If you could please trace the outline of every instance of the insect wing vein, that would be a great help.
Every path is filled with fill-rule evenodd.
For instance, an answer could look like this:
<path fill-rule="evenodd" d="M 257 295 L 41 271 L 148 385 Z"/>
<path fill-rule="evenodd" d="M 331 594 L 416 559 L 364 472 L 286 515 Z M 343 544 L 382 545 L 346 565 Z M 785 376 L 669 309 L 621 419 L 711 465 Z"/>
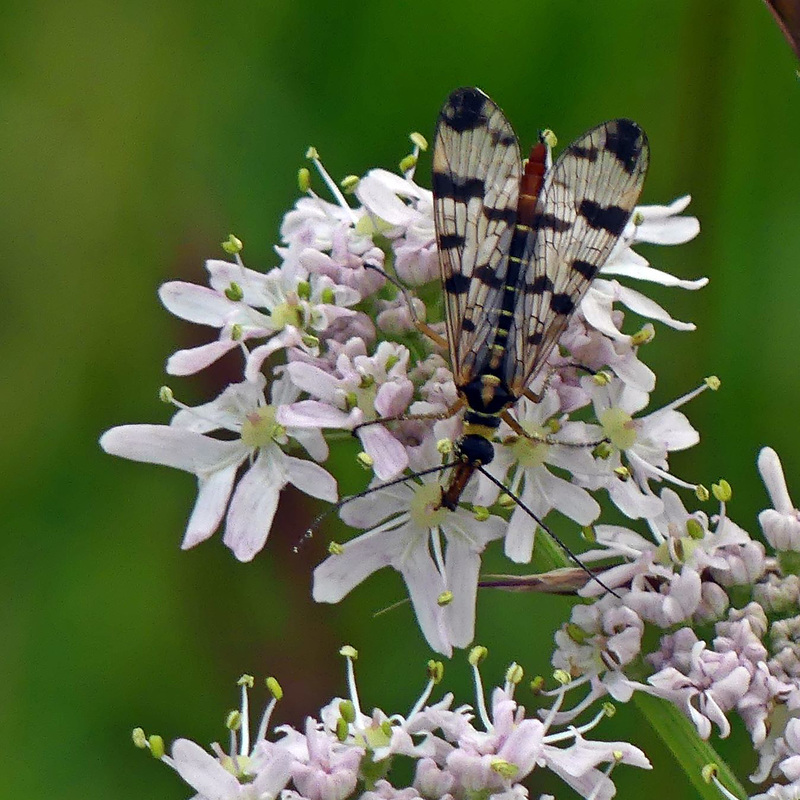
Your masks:
<path fill-rule="evenodd" d="M 527 237 L 518 287 L 516 307 L 511 326 L 505 378 L 511 391 L 519 396 L 536 376 L 566 327 L 572 313 L 576 309 L 619 239 L 640 196 L 649 160 L 649 150 L 645 134 L 634 122 L 619 118 L 602 124 L 589 131 L 566 148 L 545 176 L 537 205 L 537 224 Z"/>
<path fill-rule="evenodd" d="M 456 385 L 462 385 L 471 378 L 497 325 L 500 293 L 504 286 L 508 263 L 508 250 L 515 223 L 521 168 L 518 142 L 511 126 L 497 105 L 479 89 L 465 88 L 453 91 L 441 111 L 437 126 L 433 155 L 434 215 L 445 304 L 448 339 Z"/>

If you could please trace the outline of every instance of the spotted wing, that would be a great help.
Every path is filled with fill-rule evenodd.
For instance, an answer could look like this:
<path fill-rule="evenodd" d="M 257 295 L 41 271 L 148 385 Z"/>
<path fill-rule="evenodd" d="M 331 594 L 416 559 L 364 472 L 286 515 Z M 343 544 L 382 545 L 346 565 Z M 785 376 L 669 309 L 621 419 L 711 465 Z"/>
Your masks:
<path fill-rule="evenodd" d="M 487 95 L 475 88 L 461 88 L 451 94 L 439 115 L 433 154 L 433 175 L 434 215 L 445 304 L 448 340 L 456 385 L 463 385 L 473 377 L 467 355 L 490 337 L 493 323 L 488 312 L 496 307 L 508 267 L 508 250 L 515 223 L 521 170 L 519 147 L 514 131 L 500 109 Z"/>
<path fill-rule="evenodd" d="M 545 176 L 523 254 L 523 268 L 518 285 L 517 304 L 511 326 L 505 378 L 512 392 L 519 397 L 541 368 L 565 329 L 571 315 L 587 292 L 592 281 L 608 258 L 628 222 L 641 193 L 649 161 L 649 149 L 646 136 L 639 126 L 629 120 L 617 119 L 602 124 L 589 131 L 566 148 Z"/>

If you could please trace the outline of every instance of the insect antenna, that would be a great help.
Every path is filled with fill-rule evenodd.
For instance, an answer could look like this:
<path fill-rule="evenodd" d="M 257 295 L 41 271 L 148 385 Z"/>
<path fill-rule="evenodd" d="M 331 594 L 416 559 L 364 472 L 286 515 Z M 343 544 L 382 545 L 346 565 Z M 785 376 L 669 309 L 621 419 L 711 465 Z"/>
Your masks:
<path fill-rule="evenodd" d="M 361 492 L 349 496 L 337 502 L 315 517 L 303 536 L 292 550 L 297 553 L 304 542 L 312 538 L 314 534 L 324 520 L 333 513 L 337 511 L 350 502 L 364 497 L 385 488 L 405 483 L 417 478 L 443 471 L 453 466 L 453 462 L 449 462 L 394 479 L 378 485 L 369 487 Z"/>
<path fill-rule="evenodd" d="M 593 580 L 597 582 L 602 588 L 616 597 L 619 597 L 614 590 L 609 587 L 600 579 L 596 573 L 589 569 L 567 545 L 546 525 L 542 521 L 521 499 L 515 495 L 498 479 L 493 476 L 482 465 L 476 465 L 476 469 L 499 488 L 511 497 L 517 505 L 521 508 L 560 546 L 573 562 Z"/>

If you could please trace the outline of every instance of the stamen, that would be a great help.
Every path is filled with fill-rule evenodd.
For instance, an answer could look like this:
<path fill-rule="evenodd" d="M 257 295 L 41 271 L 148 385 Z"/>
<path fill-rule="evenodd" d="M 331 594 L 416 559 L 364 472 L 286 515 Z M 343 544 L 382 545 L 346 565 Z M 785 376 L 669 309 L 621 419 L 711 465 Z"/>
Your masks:
<path fill-rule="evenodd" d="M 339 650 L 340 654 L 346 658 L 347 664 L 347 680 L 350 697 L 355 709 L 357 720 L 361 719 L 362 715 L 357 689 L 354 672 L 354 661 L 358 656 L 358 651 L 351 646 L 345 645 Z"/>
<path fill-rule="evenodd" d="M 355 225 L 357 221 L 356 215 L 353 210 L 348 204 L 341 190 L 325 169 L 321 162 L 319 155 L 315 148 L 310 147 L 306 153 L 306 157 L 312 161 L 323 180 L 341 208 L 345 210 L 350 217 L 352 223 Z"/>
<path fill-rule="evenodd" d="M 430 660 L 428 664 L 427 670 L 430 676 L 427 685 L 407 716 L 407 720 L 411 720 L 414 716 L 420 712 L 427 702 L 435 685 L 441 681 L 443 673 L 443 666 L 442 662 Z"/>
<path fill-rule="evenodd" d="M 256 739 L 256 744 L 265 740 L 272 713 L 278 702 L 283 696 L 282 688 L 278 682 L 273 676 L 266 679 L 265 683 L 272 696 L 272 698 L 263 712 L 257 732 Z"/>
<path fill-rule="evenodd" d="M 476 697 L 476 703 L 478 714 L 487 732 L 494 730 L 487 711 L 484 691 L 481 677 L 478 666 L 488 656 L 488 649 L 482 646 L 476 646 L 471 649 L 468 658 L 469 663 L 472 668 Z"/>
<path fill-rule="evenodd" d="M 241 688 L 241 748 L 239 752 L 242 756 L 246 756 L 250 753 L 249 709 L 248 688 L 252 687 L 254 683 L 253 677 L 249 675 L 242 675 L 238 682 Z M 235 752 L 232 748 L 231 753 Z"/>

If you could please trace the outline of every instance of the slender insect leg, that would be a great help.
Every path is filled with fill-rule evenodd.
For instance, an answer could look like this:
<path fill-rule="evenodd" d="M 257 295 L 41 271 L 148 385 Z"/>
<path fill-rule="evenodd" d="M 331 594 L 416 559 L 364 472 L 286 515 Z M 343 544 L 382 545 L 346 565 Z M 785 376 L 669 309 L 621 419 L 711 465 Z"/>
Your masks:
<path fill-rule="evenodd" d="M 449 346 L 447 340 L 435 331 L 425 322 L 419 319 L 413 304 L 413 299 L 407 288 L 398 280 L 376 265 L 367 263 L 364 266 L 380 273 L 402 293 L 408 307 L 415 328 L 421 333 L 429 338 L 438 346 L 446 350 Z"/>
<path fill-rule="evenodd" d="M 355 426 L 352 430 L 352 434 L 355 435 L 362 428 L 376 424 L 381 424 L 389 422 L 398 421 L 433 420 L 441 420 L 448 419 L 453 416 L 465 406 L 465 399 L 459 398 L 451 407 L 442 412 L 433 412 L 422 414 L 404 414 L 393 416 L 377 418 L 372 420 L 365 421 Z"/>
<path fill-rule="evenodd" d="M 593 376 L 597 374 L 599 371 L 582 364 L 574 363 L 570 362 L 562 366 L 561 368 L 572 368 L 586 373 Z"/>
<path fill-rule="evenodd" d="M 540 402 L 545 393 L 546 387 L 545 387 L 539 392 L 534 392 L 530 389 L 525 389 L 522 395 L 536 404 Z M 510 426 L 512 424 L 509 422 Z"/>
<path fill-rule="evenodd" d="M 608 438 L 604 438 L 597 441 L 587 442 L 571 442 L 555 439 L 548 435 L 532 434 L 526 431 L 507 409 L 501 413 L 501 417 L 517 435 L 521 436 L 533 441 L 550 445 L 558 445 L 568 447 L 593 448 L 604 442 L 608 442 Z M 531 399 L 526 391 L 523 395 Z"/>

